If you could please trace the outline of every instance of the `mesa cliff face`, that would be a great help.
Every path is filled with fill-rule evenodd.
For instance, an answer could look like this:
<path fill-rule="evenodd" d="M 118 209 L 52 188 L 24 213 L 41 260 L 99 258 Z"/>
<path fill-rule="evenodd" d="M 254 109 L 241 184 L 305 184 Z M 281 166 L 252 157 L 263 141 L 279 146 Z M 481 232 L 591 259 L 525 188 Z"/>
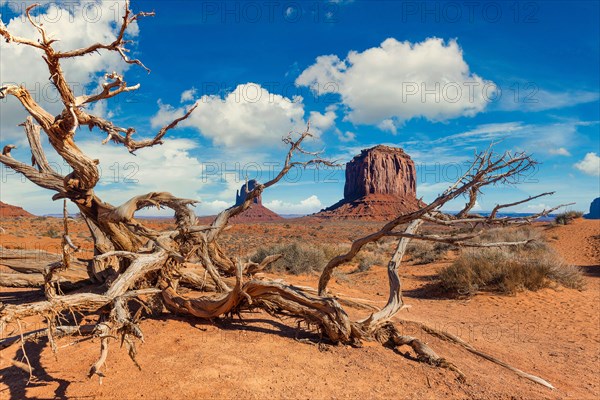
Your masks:
<path fill-rule="evenodd" d="M 350 202 L 372 194 L 394 196 L 400 198 L 408 196 L 416 198 L 416 176 L 414 162 L 402 149 L 379 145 L 370 149 L 362 150 L 361 154 L 354 157 L 346 166 L 346 180 L 344 190 L 344 200 Z"/>
<path fill-rule="evenodd" d="M 346 180 L 344 188 L 344 197 L 340 202 L 312 216 L 320 218 L 383 220 L 394 218 L 400 214 L 410 212 L 419 208 L 419 202 L 416 197 L 416 172 L 414 163 L 408 154 L 399 148 L 380 145 L 363 151 L 346 164 Z"/>

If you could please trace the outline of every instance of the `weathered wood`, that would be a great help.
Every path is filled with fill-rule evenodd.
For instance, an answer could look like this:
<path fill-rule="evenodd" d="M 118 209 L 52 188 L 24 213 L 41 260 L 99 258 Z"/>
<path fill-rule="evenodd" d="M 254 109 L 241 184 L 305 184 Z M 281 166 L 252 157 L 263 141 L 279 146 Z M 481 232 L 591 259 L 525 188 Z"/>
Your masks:
<path fill-rule="evenodd" d="M 20 273 L 6 273 L 0 272 L 0 287 L 12 287 L 16 288 L 39 287 L 44 287 L 45 279 L 42 274 Z M 49 282 L 59 283 L 61 288 L 65 290 L 72 290 L 93 283 L 90 279 L 86 277 L 77 276 L 67 273 L 62 273 Z"/>
<path fill-rule="evenodd" d="M 95 257 L 92 261 L 72 259 L 70 251 L 76 247 L 69 239 L 66 221 L 64 227 L 62 255 L 32 250 L 0 250 L 0 263 L 18 272 L 14 274 L 0 274 L 0 282 L 8 285 L 39 284 L 41 275 L 47 284 L 76 277 L 100 281 L 91 291 L 62 295 L 53 290 L 45 290 L 47 300 L 17 305 L 0 305 L 0 335 L 8 324 L 33 316 L 43 317 L 48 323 L 48 330 L 23 335 L 20 341 L 47 335 L 50 345 L 61 332 L 56 326 L 65 316 L 74 312 L 98 318 L 93 331 L 101 340 L 100 356 L 90 369 L 90 376 L 97 375 L 102 378 L 111 338 L 119 336 L 136 366 L 135 340 L 145 339 L 137 323 L 145 308 L 144 297 L 158 294 L 169 311 L 203 319 L 212 319 L 259 309 L 280 316 L 291 316 L 318 328 L 324 337 L 335 343 L 357 344 L 367 340 L 377 340 L 389 347 L 410 346 L 421 361 L 453 370 L 464 378 L 456 366 L 436 353 L 419 338 L 401 335 L 390 321 L 403 307 L 399 266 L 409 240 L 426 240 L 463 245 L 480 234 L 474 227 L 527 223 L 533 218 L 506 218 L 471 216 L 469 212 L 476 202 L 477 196 L 485 187 L 500 184 L 514 184 L 537 163 L 524 153 L 496 155 L 490 148 L 476 156 L 466 173 L 432 202 L 411 213 L 400 215 L 388 222 L 379 230 L 354 241 L 349 251 L 330 260 L 320 275 L 317 290 L 289 285 L 284 282 L 257 278 L 256 274 L 278 257 L 272 255 L 259 264 L 251 263 L 244 264 L 224 252 L 218 240 L 232 218 L 246 210 L 264 190 L 278 183 L 294 167 L 338 165 L 302 148 L 304 140 L 311 137 L 310 126 L 295 139 L 291 133 L 282 140 L 289 148 L 282 168 L 272 179 L 248 192 L 243 203 L 221 211 L 207 228 L 198 226 L 192 206 L 197 201 L 177 197 L 167 192 L 153 192 L 134 197 L 117 207 L 103 201 L 93 192 L 100 178 L 99 161 L 82 152 L 76 144 L 75 137 L 80 127 L 96 128 L 107 136 L 103 143 L 113 142 L 123 145 L 131 152 L 161 144 L 165 134 L 191 115 L 197 105 L 193 106 L 181 117 L 164 126 L 154 137 L 133 140 L 136 129 L 120 127 L 102 117 L 91 114 L 86 105 L 138 89 L 138 85 L 128 85 L 123 76 L 113 72 L 106 75 L 108 82 L 98 94 L 75 96 L 61 65 L 62 60 L 83 57 L 101 50 L 118 54 L 125 62 L 145 67 L 140 60 L 130 59 L 127 54 L 125 35 L 128 27 L 138 19 L 153 13 L 132 13 L 126 0 L 125 11 L 117 37 L 111 43 L 97 43 L 78 49 L 57 51 L 44 28 L 30 14 L 37 4 L 27 6 L 26 17 L 42 38 L 33 40 L 13 35 L 0 23 L 0 34 L 7 42 L 29 46 L 41 51 L 52 83 L 58 92 L 63 110 L 56 116 L 37 103 L 26 87 L 10 84 L 0 88 L 0 98 L 13 95 L 30 115 L 24 126 L 31 150 L 33 167 L 11 157 L 12 145 L 5 145 L 0 162 L 18 172 L 37 185 L 55 192 L 53 199 L 67 199 L 76 204 L 93 237 Z M 388 265 L 389 297 L 384 309 L 373 312 L 366 319 L 352 321 L 341 306 L 361 303 L 355 299 L 335 298 L 327 294 L 327 286 L 335 269 L 351 260 L 367 245 L 385 237 L 399 237 L 398 247 Z M 175 213 L 175 228 L 168 231 L 158 231 L 135 219 L 136 212 L 147 206 L 170 207 Z M 44 132 L 54 150 L 74 171 L 62 177 L 50 167 L 41 144 L 40 131 Z M 523 372 L 451 338 L 456 343 L 477 355 L 551 388 L 546 381 Z M 458 218 L 443 213 L 440 208 L 462 195 L 469 197 Z M 426 235 L 418 233 L 423 220 L 451 227 L 449 233 Z M 179 283 L 213 292 L 203 297 L 185 296 L 178 292 Z M 458 234 L 459 225 L 467 220 L 474 228 L 471 232 Z M 521 204 L 548 193 L 497 207 L 494 212 L 513 204 Z M 142 308 L 132 316 L 129 310 L 130 302 Z M 480 246 L 515 245 L 515 243 L 487 243 Z M 307 161 L 297 160 L 299 156 L 309 156 Z M 69 267 L 58 274 L 61 267 Z"/>

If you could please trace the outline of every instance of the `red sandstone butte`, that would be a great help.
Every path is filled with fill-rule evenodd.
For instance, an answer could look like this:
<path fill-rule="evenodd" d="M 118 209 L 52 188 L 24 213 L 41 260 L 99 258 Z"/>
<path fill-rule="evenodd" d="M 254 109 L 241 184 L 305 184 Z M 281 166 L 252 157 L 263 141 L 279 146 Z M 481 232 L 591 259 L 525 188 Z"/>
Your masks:
<path fill-rule="evenodd" d="M 388 220 L 401 214 L 417 210 L 420 203 L 416 196 L 416 172 L 414 163 L 408 154 L 400 148 L 379 145 L 363 151 L 346 164 L 344 198 L 332 206 L 314 215 L 312 217 L 338 219 Z"/>
<path fill-rule="evenodd" d="M 284 218 L 262 205 L 262 197 L 260 196 L 253 200 L 253 202 L 249 208 L 239 215 L 233 218 L 231 222 L 249 222 L 272 221 L 278 221 Z M 240 190 L 236 194 L 236 205 L 241 205 L 246 197 L 246 193 L 254 189 L 254 187 L 258 184 L 256 180 L 250 180 L 242 186 Z"/>

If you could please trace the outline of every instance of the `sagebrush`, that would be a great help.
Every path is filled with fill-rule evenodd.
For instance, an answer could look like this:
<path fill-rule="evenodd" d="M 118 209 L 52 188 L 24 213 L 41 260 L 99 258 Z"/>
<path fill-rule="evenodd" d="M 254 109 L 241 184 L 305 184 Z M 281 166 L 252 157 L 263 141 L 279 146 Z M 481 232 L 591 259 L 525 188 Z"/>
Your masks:
<path fill-rule="evenodd" d="M 534 291 L 557 284 L 570 288 L 582 289 L 584 285 L 583 275 L 580 269 L 567 263 L 548 245 L 537 231 L 531 228 L 517 229 L 494 229 L 481 236 L 481 240 L 492 240 L 497 242 L 530 240 L 527 244 L 509 247 L 464 249 L 456 260 L 450 266 L 443 268 L 439 274 L 439 279 L 443 288 L 450 292 L 462 295 L 473 295 L 480 291 L 488 291 L 511 294 L 526 290 Z"/>

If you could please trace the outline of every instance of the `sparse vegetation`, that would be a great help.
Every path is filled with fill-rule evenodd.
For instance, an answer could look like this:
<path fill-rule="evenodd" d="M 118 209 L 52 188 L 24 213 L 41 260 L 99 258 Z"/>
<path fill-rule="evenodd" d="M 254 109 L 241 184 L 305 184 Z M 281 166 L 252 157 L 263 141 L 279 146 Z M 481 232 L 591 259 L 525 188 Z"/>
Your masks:
<path fill-rule="evenodd" d="M 269 266 L 269 270 L 276 271 L 284 271 L 296 275 L 305 273 L 320 272 L 328 260 L 323 246 L 308 245 L 298 242 L 294 242 L 289 244 L 280 244 L 268 247 L 260 247 L 250 259 L 254 262 L 260 263 L 268 256 L 276 254 L 283 254 L 283 257 Z"/>
<path fill-rule="evenodd" d="M 547 192 L 516 202 L 497 205 L 489 218 L 470 213 L 485 188 L 520 183 L 537 163 L 525 152 L 494 152 L 491 147 L 475 155 L 465 174 L 429 204 L 419 202 L 414 212 L 402 213 L 363 237 L 354 228 L 350 234 L 352 245 L 348 251 L 327 261 L 327 247 L 305 244 L 299 223 L 284 224 L 287 234 L 273 233 L 273 241 L 297 238 L 301 241 L 259 249 L 252 260 L 258 262 L 273 254 L 283 254 L 282 259 L 268 258 L 263 266 L 296 274 L 322 271 L 316 289 L 291 285 L 280 279 L 252 279 L 254 265 L 240 262 L 237 255 L 247 250 L 242 239 L 232 239 L 230 253 L 221 243 L 231 240 L 232 234 L 223 235 L 232 219 L 244 212 L 269 188 L 277 184 L 294 168 L 337 167 L 337 163 L 321 158 L 320 152 L 311 152 L 303 147 L 304 140 L 314 136 L 308 129 L 300 133 L 291 132 L 282 138 L 288 150 L 280 170 L 268 180 L 250 190 L 247 185 L 243 200 L 221 211 L 208 225 L 200 224 L 192 207 L 197 200 L 176 197 L 170 193 L 155 191 L 134 196 L 117 207 L 104 202 L 95 189 L 101 178 L 100 161 L 84 153 L 76 144 L 75 135 L 79 128 L 86 126 L 107 134 L 105 141 L 123 145 L 129 153 L 161 144 L 167 132 L 189 117 L 200 103 L 196 103 L 150 138 L 131 137 L 136 128 L 118 126 L 108 119 L 111 113 L 97 114 L 96 102 L 139 89 L 140 85 L 128 86 L 123 75 L 113 72 L 105 75 L 103 90 L 95 94 L 76 96 L 61 65 L 103 50 L 148 70 L 141 61 L 127 57 L 127 29 L 141 18 L 155 13 L 132 13 L 127 0 L 121 3 L 125 12 L 117 36 L 113 41 L 70 50 L 53 48 L 58 40 L 29 14 L 40 5 L 34 4 L 25 9 L 28 19 L 37 34 L 31 39 L 12 35 L 5 24 L 0 24 L 0 34 L 6 41 L 40 49 L 51 80 L 64 109 L 58 114 L 44 109 L 25 86 L 10 83 L 0 87 L 0 98 L 15 97 L 30 115 L 22 125 L 30 145 L 33 167 L 10 156 L 15 145 L 3 146 L 0 162 L 39 186 L 55 192 L 53 198 L 72 202 L 83 216 L 93 237 L 95 260 L 88 262 L 74 257 L 74 249 L 62 248 L 62 264 L 48 269 L 46 260 L 35 258 L 36 271 L 43 271 L 43 302 L 33 297 L 17 304 L 5 304 L 0 310 L 0 336 L 11 324 L 17 324 L 20 335 L 3 340 L 2 349 L 20 343 L 23 356 L 12 361 L 14 366 L 29 372 L 29 382 L 42 359 L 41 351 L 30 354 L 36 368 L 31 366 L 24 342 L 48 337 L 47 343 L 56 351 L 54 337 L 76 335 L 89 335 L 100 342 L 100 355 L 88 372 L 88 377 L 97 376 L 102 379 L 111 341 L 119 341 L 137 367 L 135 342 L 145 340 L 139 325 L 147 308 L 143 302 L 149 294 L 161 293 L 157 298 L 172 315 L 185 315 L 207 321 L 262 310 L 270 314 L 302 322 L 324 340 L 349 346 L 375 340 L 394 350 L 410 345 L 416 360 L 453 371 L 461 383 L 467 378 L 451 360 L 439 356 L 421 339 L 407 335 L 391 320 L 403 307 L 400 277 L 396 268 L 405 251 L 401 245 L 389 265 L 395 269 L 388 274 L 388 303 L 369 317 L 355 320 L 342 301 L 328 293 L 328 285 L 332 277 L 343 280 L 348 277 L 337 267 L 348 266 L 361 251 L 379 256 L 381 248 L 375 242 L 387 236 L 429 240 L 420 230 L 425 221 L 445 226 L 434 239 L 441 242 L 458 244 L 477 236 L 476 228 L 504 224 L 505 220 L 495 217 L 495 211 L 551 194 Z M 165 230 L 154 229 L 154 223 L 135 218 L 136 212 L 151 206 L 173 209 L 176 224 Z M 65 293 L 58 290 L 61 269 L 78 272 L 94 283 L 77 292 Z M 527 374 L 448 335 L 438 336 L 548 388 L 554 387 L 541 378 Z M 52 169 L 41 142 L 42 131 L 58 157 L 70 166 L 71 171 L 65 177 Z M 441 211 L 446 204 L 462 196 L 469 197 L 465 207 L 453 217 Z M 549 261 L 546 266 L 534 267 L 544 276 L 563 281 L 569 279 Z M 20 321 L 29 321 L 35 315 L 48 327 L 40 331 L 22 332 Z M 191 264 L 196 272 L 187 278 L 195 293 L 189 296 L 176 290 Z M 558 206 L 533 216 L 511 219 L 514 224 L 523 224 L 556 210 Z M 467 215 L 472 225 L 472 235 L 461 235 L 458 229 Z M 162 358 L 183 352 L 175 345 L 163 348 Z M 57 220 L 48 220 L 45 226 L 50 237 L 61 237 L 51 224 Z M 522 262 L 516 253 L 510 262 Z M 363 268 L 373 264 L 373 260 L 366 260 Z M 17 283 L 18 278 L 11 277 L 9 283 Z M 212 294 L 198 297 L 200 291 Z M 210 277 L 200 282 L 195 278 Z"/>
<path fill-rule="evenodd" d="M 555 219 L 555 223 L 558 225 L 567 225 L 575 219 L 580 218 L 584 215 L 584 213 L 580 211 L 567 211 L 556 215 Z"/>
<path fill-rule="evenodd" d="M 48 230 L 44 235 L 45 236 L 52 238 L 59 238 L 63 235 L 60 232 L 52 228 Z"/>
<path fill-rule="evenodd" d="M 427 264 L 442 260 L 447 254 L 448 250 L 455 247 L 449 244 L 437 242 L 417 241 L 411 241 L 408 246 L 407 253 L 415 264 Z"/>
<path fill-rule="evenodd" d="M 525 245 L 508 247 L 473 249 L 464 249 L 452 265 L 445 268 L 440 272 L 439 277 L 442 287 L 448 291 L 463 295 L 473 295 L 480 291 L 489 291 L 510 294 L 525 290 L 534 291 L 557 283 L 569 288 L 582 289 L 584 283 L 581 271 L 576 267 L 565 263 L 557 253 L 545 242 L 540 237 L 539 233 L 530 228 L 516 230 L 502 229 L 494 230 L 482 235 L 481 241 L 491 238 L 497 242 L 532 240 Z"/>
<path fill-rule="evenodd" d="M 365 252 L 359 254 L 356 258 L 358 262 L 358 266 L 356 272 L 365 272 L 370 270 L 373 265 L 378 265 L 382 266 L 387 265 L 387 261 L 383 255 L 372 252 Z"/>

